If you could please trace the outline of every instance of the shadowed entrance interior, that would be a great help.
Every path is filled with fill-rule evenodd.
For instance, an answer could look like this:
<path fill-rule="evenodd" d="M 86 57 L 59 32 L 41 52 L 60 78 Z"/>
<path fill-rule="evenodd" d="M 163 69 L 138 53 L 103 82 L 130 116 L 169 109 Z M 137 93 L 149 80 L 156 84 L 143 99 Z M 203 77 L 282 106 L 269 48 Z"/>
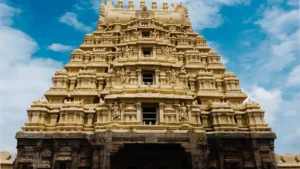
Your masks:
<path fill-rule="evenodd" d="M 183 148 L 178 144 L 125 144 L 123 148 L 119 150 L 119 151 L 112 159 L 112 169 L 187 169 L 191 168 L 187 165 L 187 160 L 189 157 L 185 152 L 184 148 Z"/>

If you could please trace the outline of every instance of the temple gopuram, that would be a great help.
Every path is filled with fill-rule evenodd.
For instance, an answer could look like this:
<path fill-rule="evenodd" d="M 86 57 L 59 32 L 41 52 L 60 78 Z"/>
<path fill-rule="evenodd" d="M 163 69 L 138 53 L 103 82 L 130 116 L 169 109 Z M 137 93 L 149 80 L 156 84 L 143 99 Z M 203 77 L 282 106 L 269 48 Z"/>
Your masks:
<path fill-rule="evenodd" d="M 157 9 L 157 2 L 153 2 L 151 7 L 147 8 L 144 0 L 140 2 L 138 9 L 134 8 L 132 0 L 123 9 L 123 1 L 119 0 L 116 8 L 111 1 L 100 4 L 100 15 L 97 25 L 97 29 L 84 37 L 83 44 L 71 53 L 70 60 L 63 69 L 56 72 L 52 79 L 54 85 L 45 93 L 45 97 L 34 102 L 28 110 L 28 119 L 21 131 L 16 134 L 18 154 L 14 163 L 14 169 L 176 169 L 277 169 L 277 163 L 274 151 L 274 144 L 275 134 L 264 120 L 264 112 L 256 102 L 246 101 L 247 95 L 240 89 L 239 80 L 234 73 L 226 71 L 225 66 L 221 62 L 220 56 L 207 45 L 204 37 L 193 31 L 188 12 L 188 8 L 181 4 L 173 4 L 163 3 L 163 9 Z"/>

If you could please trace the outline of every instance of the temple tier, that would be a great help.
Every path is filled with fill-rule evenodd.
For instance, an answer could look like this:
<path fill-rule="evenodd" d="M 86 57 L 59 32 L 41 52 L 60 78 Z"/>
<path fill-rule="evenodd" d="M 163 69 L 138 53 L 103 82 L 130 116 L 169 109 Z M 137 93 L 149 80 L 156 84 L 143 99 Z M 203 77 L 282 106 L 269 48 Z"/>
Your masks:
<path fill-rule="evenodd" d="M 18 155 L 15 161 L 15 169 L 35 168 L 70 169 L 205 169 L 242 169 L 246 168 L 265 169 L 277 169 L 274 151 L 274 142 L 275 136 L 264 120 L 264 112 L 256 102 L 248 101 L 244 103 L 247 96 L 240 89 L 238 79 L 234 73 L 227 72 L 218 54 L 206 45 L 206 41 L 204 37 L 194 32 L 189 19 L 187 7 L 181 4 L 172 4 L 172 9 L 168 8 L 168 3 L 163 3 L 163 10 L 157 9 L 157 2 L 152 2 L 152 10 L 148 10 L 143 0 L 140 5 L 141 9 L 134 9 L 133 1 L 129 0 L 128 9 L 123 9 L 123 1 L 119 0 L 116 9 L 110 1 L 100 4 L 101 11 L 96 31 L 86 35 L 82 45 L 71 53 L 71 60 L 65 65 L 64 69 L 56 72 L 53 78 L 53 84 L 50 90 L 45 93 L 45 97 L 34 102 L 28 110 L 28 119 L 21 131 L 16 134 Z"/>

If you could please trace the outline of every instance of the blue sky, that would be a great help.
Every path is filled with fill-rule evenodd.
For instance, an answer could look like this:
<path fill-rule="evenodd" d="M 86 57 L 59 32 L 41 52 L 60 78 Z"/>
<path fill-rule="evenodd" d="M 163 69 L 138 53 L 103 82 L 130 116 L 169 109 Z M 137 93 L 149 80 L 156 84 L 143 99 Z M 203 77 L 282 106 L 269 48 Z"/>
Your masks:
<path fill-rule="evenodd" d="M 235 72 L 240 79 L 241 88 L 249 95 L 249 99 L 258 101 L 266 113 L 266 120 L 277 134 L 276 146 L 276 152 L 280 154 L 288 152 L 296 154 L 300 152 L 299 142 L 300 138 L 300 59 L 299 0 L 182 0 L 183 4 L 189 5 L 189 13 L 194 29 L 206 38 L 209 45 L 219 53 L 228 70 Z M 51 78 L 56 70 L 60 69 L 68 62 L 70 52 L 81 44 L 85 34 L 96 29 L 96 24 L 98 17 L 100 0 L 0 0 L 0 75 L 0 109 L 1 139 L 0 150 L 15 152 L 16 141 L 14 139 L 15 134 L 27 119 L 26 109 L 30 107 L 32 101 L 40 98 L 51 85 Z M 134 5 L 138 8 L 138 0 L 136 0 Z M 160 7 L 163 0 L 157 0 Z M 151 2 L 146 0 L 149 7 Z M 127 5 L 127 0 L 123 2 Z"/>

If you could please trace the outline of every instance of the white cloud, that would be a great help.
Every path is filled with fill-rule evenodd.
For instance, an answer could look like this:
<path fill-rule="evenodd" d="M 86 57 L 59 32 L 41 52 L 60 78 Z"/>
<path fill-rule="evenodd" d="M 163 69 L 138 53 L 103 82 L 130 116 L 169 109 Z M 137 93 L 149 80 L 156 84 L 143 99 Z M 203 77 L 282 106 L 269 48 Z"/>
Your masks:
<path fill-rule="evenodd" d="M 282 3 L 282 0 L 268 0 L 268 2 L 267 0 L 268 4 L 274 5 Z"/>
<path fill-rule="evenodd" d="M 291 99 L 285 100 L 284 101 L 283 105 L 282 103 L 281 112 L 282 112 L 284 116 L 289 117 L 287 116 L 292 116 L 299 115 L 300 106 L 299 102 L 300 104 L 300 92 L 298 93 L 296 93 L 292 95 Z"/>
<path fill-rule="evenodd" d="M 296 86 L 300 87 L 300 65 L 297 66 L 290 72 L 288 76 L 288 80 L 287 85 L 290 86 L 294 86 L 298 85 Z"/>
<path fill-rule="evenodd" d="M 263 13 L 263 18 L 257 21 L 256 24 L 260 25 L 262 29 L 267 35 L 267 39 L 263 43 L 267 44 L 267 46 L 264 50 L 267 55 L 265 56 L 268 64 L 264 65 L 265 68 L 269 70 L 275 70 L 280 71 L 285 68 L 294 61 L 297 60 L 298 55 L 300 51 L 299 46 L 299 35 L 300 31 L 299 26 L 299 9 L 295 9 L 286 11 L 276 6 L 276 7 L 269 8 Z"/>
<path fill-rule="evenodd" d="M 19 9 L 13 8 L 9 6 L 4 3 L 0 3 L 0 25 L 11 25 L 13 22 L 12 17 L 17 14 L 21 12 Z"/>
<path fill-rule="evenodd" d="M 286 147 L 291 151 L 299 150 L 300 146 L 299 142 L 300 138 L 300 126 L 297 126 L 294 131 L 293 129 L 292 132 L 286 132 L 284 137 L 282 139 L 285 144 Z"/>
<path fill-rule="evenodd" d="M 97 13 L 99 13 L 100 9 L 100 4 L 104 1 L 102 0 L 89 0 L 90 3 L 93 10 Z M 125 1 L 124 3 L 126 3 Z"/>
<path fill-rule="evenodd" d="M 38 57 L 32 57 L 38 48 L 37 44 L 30 36 L 19 30 L 6 26 L 13 23 L 12 18 L 2 16 L 4 15 L 12 17 L 12 16 L 21 11 L 7 5 L 0 3 L 0 12 L 4 9 L 10 9 L 8 13 L 0 13 L 0 49 L 1 53 L 0 72 L 1 76 L 0 81 L 0 119 L 1 132 L 0 149 L 8 151 L 12 153 L 16 152 L 16 146 L 15 133 L 20 130 L 27 118 L 27 114 L 26 110 L 30 105 L 33 100 L 40 98 L 43 94 L 51 86 L 51 77 L 57 69 L 61 68 L 62 64 L 54 60 Z"/>
<path fill-rule="evenodd" d="M 251 42 L 247 40 L 243 40 L 242 42 L 241 40 L 241 44 L 246 47 L 250 47 L 251 46 Z"/>
<path fill-rule="evenodd" d="M 299 0 L 288 0 L 287 4 L 291 6 L 299 6 L 300 5 L 299 2 L 300 4 Z"/>
<path fill-rule="evenodd" d="M 82 23 L 83 22 L 78 21 L 77 16 L 75 13 L 71 12 L 68 12 L 66 13 L 58 19 L 62 23 L 64 23 L 75 28 L 77 30 L 85 32 L 89 32 L 93 29 L 89 26 L 87 26 Z"/>
<path fill-rule="evenodd" d="M 299 9 L 295 9 L 291 8 L 289 10 L 283 9 L 278 6 L 273 7 L 269 7 L 262 10 L 260 8 L 261 16 L 255 23 L 256 25 L 260 26 L 261 30 L 256 34 L 255 32 L 245 33 L 244 36 L 255 37 L 266 37 L 263 39 L 255 39 L 250 43 L 256 44 L 251 52 L 243 54 L 243 57 L 235 56 L 240 58 L 241 62 L 240 65 L 247 65 L 248 69 L 241 69 L 242 73 L 241 72 L 242 76 L 250 85 L 254 84 L 249 80 L 258 82 L 262 85 L 266 85 L 278 87 L 282 87 L 286 85 L 287 76 L 286 69 L 289 69 L 289 67 L 299 64 L 300 58 L 300 47 L 299 38 L 300 34 L 299 23 Z M 265 34 L 265 36 L 261 36 L 261 32 Z M 256 43 L 260 41 L 262 43 Z"/>
<path fill-rule="evenodd" d="M 49 44 L 48 49 L 56 52 L 67 52 L 72 50 L 75 48 L 72 46 L 70 46 L 57 43 L 54 43 L 50 45 Z"/>
<path fill-rule="evenodd" d="M 281 94 L 281 90 L 277 89 L 269 90 L 267 90 L 262 87 L 256 86 L 257 85 L 253 86 L 251 92 L 248 93 L 249 99 L 256 101 L 260 104 L 263 110 L 265 110 L 265 118 L 268 123 L 271 124 L 276 120 L 276 115 L 280 109 L 282 102 L 283 102 Z"/>
<path fill-rule="evenodd" d="M 284 40 L 287 38 L 299 29 L 299 10 L 297 9 L 286 11 L 276 6 L 275 7 L 269 8 L 264 12 L 263 16 L 264 17 L 256 22 L 256 23 L 260 25 L 263 30 L 268 34 L 280 39 Z"/>

